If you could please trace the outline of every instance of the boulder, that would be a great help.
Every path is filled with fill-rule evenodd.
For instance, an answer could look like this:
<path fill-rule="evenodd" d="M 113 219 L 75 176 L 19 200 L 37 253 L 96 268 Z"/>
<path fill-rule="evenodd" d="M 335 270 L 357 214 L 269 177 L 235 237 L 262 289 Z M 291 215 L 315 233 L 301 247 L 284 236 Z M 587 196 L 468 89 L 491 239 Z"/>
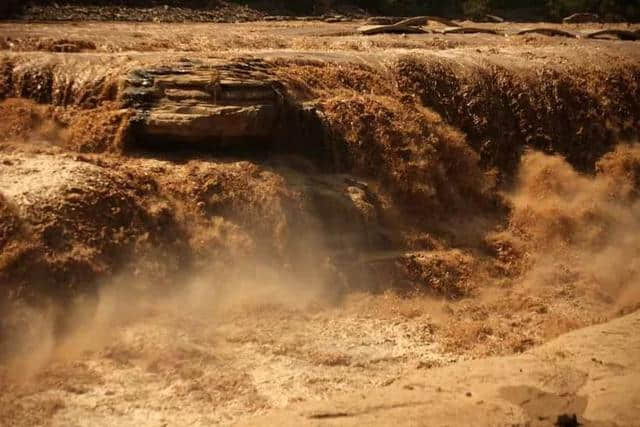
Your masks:
<path fill-rule="evenodd" d="M 586 35 L 587 38 L 595 39 L 608 38 L 614 37 L 621 40 L 634 41 L 640 40 L 640 31 L 634 31 L 611 29 L 606 29 L 593 32 Z"/>
<path fill-rule="evenodd" d="M 360 34 L 367 35 L 371 35 L 385 33 L 398 33 L 402 34 L 407 33 L 425 33 L 425 31 L 419 27 L 413 26 L 401 26 L 397 24 L 392 25 L 367 25 L 359 27 L 357 30 Z"/>
<path fill-rule="evenodd" d="M 539 34 L 547 36 L 558 36 L 572 38 L 577 38 L 577 35 L 563 30 L 559 30 L 554 28 L 534 28 L 522 30 L 516 33 L 518 35 L 535 34 Z"/>
<path fill-rule="evenodd" d="M 441 32 L 444 34 L 482 34 L 501 35 L 505 34 L 496 30 L 487 28 L 467 27 L 457 27 L 455 28 L 447 28 Z"/>

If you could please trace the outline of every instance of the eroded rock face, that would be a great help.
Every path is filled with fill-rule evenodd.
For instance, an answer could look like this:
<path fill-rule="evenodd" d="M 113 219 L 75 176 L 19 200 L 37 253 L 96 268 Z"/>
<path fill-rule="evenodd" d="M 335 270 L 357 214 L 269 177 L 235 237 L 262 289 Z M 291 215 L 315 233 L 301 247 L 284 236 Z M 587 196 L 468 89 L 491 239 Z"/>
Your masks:
<path fill-rule="evenodd" d="M 137 113 L 132 122 L 136 136 L 146 140 L 167 140 L 191 143 L 202 142 L 224 145 L 239 139 L 268 139 L 273 133 L 284 102 L 279 83 L 268 76 L 259 61 L 218 67 L 184 61 L 173 67 L 163 67 L 134 71 L 128 77 L 124 94 L 126 104 L 135 108 Z"/>
<path fill-rule="evenodd" d="M 300 104 L 287 95 L 284 85 L 270 73 L 270 64 L 262 60 L 252 59 L 239 60 L 205 64 L 184 60 L 176 65 L 132 71 L 126 79 L 123 100 L 126 107 L 132 108 L 135 112 L 131 122 L 131 133 L 136 143 L 152 147 L 167 143 L 174 147 L 195 144 L 208 151 L 225 150 L 240 150 L 247 152 L 271 150 L 283 153 L 298 152 L 321 160 L 319 150 L 323 149 L 325 137 L 323 121 L 313 105 Z M 305 149 L 297 149 L 302 144 Z"/>

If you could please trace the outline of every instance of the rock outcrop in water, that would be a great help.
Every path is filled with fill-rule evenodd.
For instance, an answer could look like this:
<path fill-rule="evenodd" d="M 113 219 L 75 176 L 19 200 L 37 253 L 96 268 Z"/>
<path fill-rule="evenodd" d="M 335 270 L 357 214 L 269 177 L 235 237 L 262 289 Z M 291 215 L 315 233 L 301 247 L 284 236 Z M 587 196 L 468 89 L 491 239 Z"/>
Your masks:
<path fill-rule="evenodd" d="M 259 61 L 247 65 L 245 70 L 240 67 L 227 69 L 196 64 L 186 61 L 177 65 L 134 71 L 129 74 L 123 94 L 124 105 L 136 110 L 131 120 L 137 138 L 148 141 L 172 140 L 177 143 L 206 142 L 211 145 L 216 142 L 222 146 L 230 140 L 265 139 L 273 135 L 285 99 L 281 92 L 281 85 L 260 70 Z"/>

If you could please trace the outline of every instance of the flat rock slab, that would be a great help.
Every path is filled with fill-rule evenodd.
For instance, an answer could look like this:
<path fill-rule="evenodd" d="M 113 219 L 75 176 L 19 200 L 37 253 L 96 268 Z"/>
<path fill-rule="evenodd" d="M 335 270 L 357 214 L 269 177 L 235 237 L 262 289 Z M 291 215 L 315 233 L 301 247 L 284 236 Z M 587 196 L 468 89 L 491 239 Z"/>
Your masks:
<path fill-rule="evenodd" d="M 357 29 L 357 32 L 364 35 L 370 35 L 388 33 L 409 33 L 418 34 L 427 33 L 422 28 L 413 26 L 403 26 L 396 24 L 390 25 L 368 25 L 362 26 Z"/>
<path fill-rule="evenodd" d="M 640 408 L 640 336 L 637 332 L 640 325 L 640 311 L 608 323 L 572 332 L 538 348 L 519 356 L 486 359 L 463 362 L 446 367 L 432 369 L 370 392 L 335 396 L 325 401 L 298 405 L 263 416 L 248 420 L 242 425 L 319 426 L 330 425 L 353 426 L 361 425 L 384 426 L 453 426 L 462 425 L 485 426 L 511 425 L 550 426 L 557 422 L 559 417 L 575 418 L 583 425 L 611 426 L 618 425 L 637 425 Z"/>
<path fill-rule="evenodd" d="M 572 38 L 577 38 L 578 36 L 574 34 L 567 31 L 561 30 L 554 28 L 532 28 L 526 29 L 516 32 L 517 35 L 537 34 L 548 36 L 558 36 Z"/>
<path fill-rule="evenodd" d="M 426 33 L 426 31 L 420 27 L 427 25 L 431 22 L 435 22 L 450 27 L 458 27 L 459 25 L 452 21 L 444 18 L 429 16 L 417 16 L 404 19 L 394 22 L 392 20 L 386 21 L 382 19 L 373 20 L 368 22 L 373 23 L 375 22 L 380 24 L 374 25 L 366 25 L 358 28 L 357 31 L 362 34 L 367 35 L 386 33 Z M 387 24 L 383 22 L 390 22 Z"/>
<path fill-rule="evenodd" d="M 609 38 L 616 38 L 622 40 L 626 40 L 635 41 L 640 40 L 640 31 L 632 31 L 612 29 L 606 29 L 589 33 L 585 36 L 592 39 Z"/>
<path fill-rule="evenodd" d="M 504 33 L 498 31 L 493 29 L 488 28 L 468 27 L 455 27 L 451 28 L 446 28 L 441 32 L 444 34 L 483 34 L 500 35 L 504 35 Z"/>

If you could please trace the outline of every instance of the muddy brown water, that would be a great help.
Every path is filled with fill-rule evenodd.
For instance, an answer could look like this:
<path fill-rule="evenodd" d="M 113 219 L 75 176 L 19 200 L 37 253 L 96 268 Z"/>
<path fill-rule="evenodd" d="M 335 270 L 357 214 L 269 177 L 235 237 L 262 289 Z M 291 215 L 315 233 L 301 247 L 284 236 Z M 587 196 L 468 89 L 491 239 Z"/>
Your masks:
<path fill-rule="evenodd" d="M 566 332 L 610 320 L 638 309 L 638 205 L 640 151 L 636 142 L 640 123 L 638 53 L 633 42 L 553 39 L 538 36 L 498 38 L 482 35 L 353 36 L 351 24 L 285 22 L 229 25 L 135 24 L 0 24 L 0 139 L 0 288 L 1 306 L 0 425 L 172 425 L 250 422 L 255 417 L 334 401 L 337 394 L 382 392 L 406 386 L 405 379 L 466 365 L 468 359 L 524 353 Z M 554 418 L 550 412 L 569 411 L 594 423 L 593 401 L 584 402 L 582 373 L 565 373 L 570 395 L 554 382 L 503 384 L 514 402 L 511 423 Z M 607 361 L 607 369 L 633 374 L 636 365 Z M 402 390 L 397 408 L 416 408 Z M 544 379 L 556 364 L 543 358 Z M 309 417 L 307 423 L 324 422 L 324 417 Z M 74 49 L 58 51 L 62 41 Z"/>

